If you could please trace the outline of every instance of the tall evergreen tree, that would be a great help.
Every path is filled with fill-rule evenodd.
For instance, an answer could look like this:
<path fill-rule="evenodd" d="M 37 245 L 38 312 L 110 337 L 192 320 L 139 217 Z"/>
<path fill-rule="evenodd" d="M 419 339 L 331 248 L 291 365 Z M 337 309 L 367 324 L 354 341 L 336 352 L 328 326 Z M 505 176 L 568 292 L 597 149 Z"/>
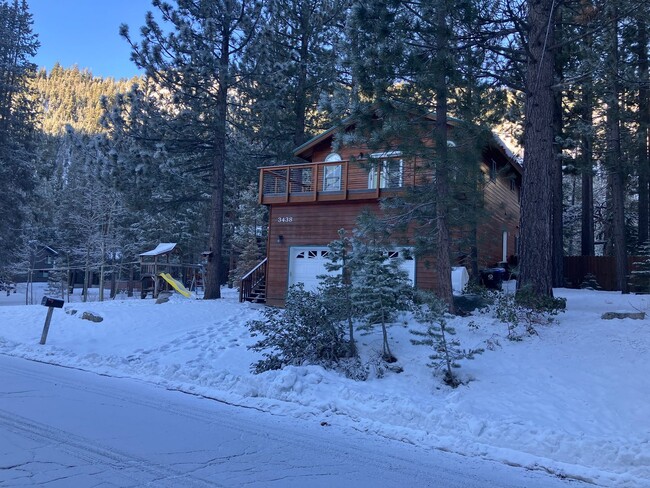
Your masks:
<path fill-rule="evenodd" d="M 552 296 L 552 214 L 554 190 L 552 176 L 556 160 L 554 124 L 554 87 L 555 76 L 554 32 L 555 24 L 554 19 L 556 3 L 554 0 L 528 0 L 527 34 L 528 60 L 526 75 L 526 108 L 524 138 L 524 175 L 522 187 L 521 210 L 521 269 L 518 282 L 518 288 L 527 287 L 535 293 L 546 296 Z"/>
<path fill-rule="evenodd" d="M 609 185 L 612 199 L 611 204 L 614 255 L 616 260 L 616 279 L 617 287 L 624 293 L 628 293 L 628 274 L 625 226 L 625 181 L 627 174 L 624 168 L 621 145 L 620 70 L 619 33 L 619 12 L 617 0 L 612 0 L 607 10 L 610 23 L 605 35 L 607 50 L 605 54 L 606 66 L 605 74 L 606 88 L 604 99 L 607 105 L 606 116 L 607 152 L 604 161 L 608 172 Z"/>
<path fill-rule="evenodd" d="M 199 0 L 178 0 L 172 4 L 158 0 L 152 0 L 152 5 L 157 8 L 164 22 L 161 26 L 150 12 L 147 16 L 146 24 L 141 30 L 141 43 L 132 38 L 126 25 L 120 30 L 132 47 L 132 60 L 146 70 L 146 74 L 159 90 L 170 94 L 169 122 L 162 134 L 152 134 L 165 146 L 181 148 L 189 155 L 195 155 L 197 164 L 207 169 L 210 190 L 209 235 L 208 244 L 211 255 L 206 270 L 205 299 L 220 298 L 220 283 L 223 265 L 222 260 L 224 209 L 224 190 L 228 127 L 230 103 L 229 96 L 247 74 L 240 70 L 242 52 L 256 35 L 260 9 L 259 3 L 252 0 Z"/>
<path fill-rule="evenodd" d="M 318 107 L 330 96 L 339 80 L 340 62 L 340 47 L 343 37 L 345 17 L 349 0 L 270 0 L 264 3 L 264 25 L 260 29 L 260 35 L 247 51 L 246 56 L 247 64 L 256 66 L 256 76 L 249 79 L 248 85 L 243 92 L 249 99 L 250 121 L 254 129 L 254 140 L 259 141 L 264 162 L 290 160 L 294 149 L 330 124 L 327 115 Z"/>
<path fill-rule="evenodd" d="M 0 216 L 0 268 L 6 266 L 19 245 L 18 239 L 25 214 L 30 192 L 34 185 L 35 149 L 34 145 L 35 127 L 35 109 L 30 95 L 30 80 L 35 76 L 35 66 L 31 60 L 39 46 L 36 35 L 32 33 L 32 18 L 25 0 L 1 0 L 0 5 Z"/>
<path fill-rule="evenodd" d="M 478 47 L 488 41 L 478 12 L 485 4 L 471 0 L 460 2 L 406 2 L 394 1 L 360 1 L 354 3 L 348 29 L 352 49 L 350 59 L 361 102 L 368 99 L 372 105 L 371 116 L 380 119 L 382 124 L 370 137 L 370 145 L 386 150 L 386 144 L 393 143 L 391 150 L 398 150 L 413 160 L 424 170 L 421 182 L 429 181 L 429 186 L 423 192 L 421 185 L 402 200 L 404 213 L 412 219 L 416 208 L 422 223 L 428 223 L 420 231 L 429 230 L 429 254 L 434 251 L 436 258 L 436 292 L 452 310 L 451 265 L 452 261 L 450 230 L 453 224 L 454 186 L 458 183 L 468 185 L 477 184 L 479 172 L 479 152 L 465 159 L 456 157 L 461 152 L 478 146 L 480 131 L 474 131 L 469 125 L 457 124 L 453 131 L 449 130 L 449 116 L 464 117 L 469 124 L 486 120 L 478 114 L 490 114 L 493 110 L 483 110 L 483 102 L 499 91 L 488 91 L 490 79 L 485 77 L 486 50 Z M 482 204 L 478 201 L 471 204 L 475 219 Z M 431 124 L 427 112 L 435 112 L 435 123 Z M 462 225 L 476 226 L 466 220 Z M 432 139 L 436 142 L 434 148 L 428 142 Z M 460 172 L 451 169 L 465 167 Z"/>
<path fill-rule="evenodd" d="M 639 81 L 638 94 L 638 131 L 637 135 L 638 153 L 638 245 L 640 249 L 650 243 L 650 147 L 649 141 L 650 131 L 650 66 L 648 52 L 649 47 L 648 16 L 650 9 L 644 1 L 636 11 L 635 19 L 636 27 L 636 61 Z"/>

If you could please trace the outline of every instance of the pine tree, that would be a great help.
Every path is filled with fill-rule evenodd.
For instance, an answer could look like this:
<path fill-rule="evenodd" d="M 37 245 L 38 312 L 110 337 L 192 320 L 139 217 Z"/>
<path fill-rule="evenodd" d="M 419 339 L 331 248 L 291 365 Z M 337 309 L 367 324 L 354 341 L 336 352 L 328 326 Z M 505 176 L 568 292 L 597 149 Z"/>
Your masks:
<path fill-rule="evenodd" d="M 420 323 L 425 325 L 425 330 L 411 329 L 411 333 L 420 338 L 410 340 L 415 345 L 426 345 L 434 350 L 429 357 L 431 361 L 428 365 L 435 369 L 444 369 L 444 382 L 454 388 L 462 384 L 453 370 L 460 367 L 459 361 L 463 359 L 473 359 L 476 354 L 482 353 L 483 349 L 473 349 L 467 350 L 461 349 L 460 341 L 453 338 L 456 333 L 454 328 L 448 325 L 446 314 L 446 304 L 429 292 L 418 292 L 417 297 L 418 304 L 415 309 L 415 317 Z"/>
<path fill-rule="evenodd" d="M 377 325 L 381 326 L 382 334 L 382 358 L 387 362 L 393 362 L 397 360 L 391 351 L 388 336 L 388 327 L 395 321 L 397 312 L 407 310 L 411 302 L 413 287 L 406 272 L 400 268 L 400 260 L 392 254 L 394 250 L 387 240 L 387 233 L 385 228 L 377 218 L 369 214 L 363 214 L 359 220 L 353 242 L 353 250 L 355 261 L 351 292 L 352 298 L 358 309 L 361 318 L 365 324 L 364 328 L 369 329 Z"/>
<path fill-rule="evenodd" d="M 488 84 L 481 80 L 487 58 L 478 44 L 488 42 L 479 16 L 480 4 L 471 0 L 460 2 L 402 2 L 397 0 L 387 1 L 354 2 L 348 29 L 352 51 L 349 55 L 354 81 L 359 93 L 356 115 L 367 123 L 358 125 L 360 135 L 372 149 L 400 151 L 421 170 L 417 187 L 392 205 L 393 217 L 400 223 L 419 221 L 418 234 L 426 234 L 427 253 L 436 255 L 436 293 L 453 309 L 451 281 L 451 231 L 454 206 L 458 205 L 452 187 L 463 178 L 465 187 L 475 185 L 467 195 L 475 196 L 480 174 L 480 151 L 468 158 L 456 157 L 463 149 L 465 156 L 479 139 L 470 124 L 482 121 L 480 114 L 489 114 L 492 110 L 485 110 L 482 101 L 488 99 Z M 467 118 L 468 126 L 449 131 L 450 115 Z M 460 214 L 478 216 L 482 203 L 477 200 L 468 205 L 473 211 Z M 471 229 L 475 224 L 466 220 L 461 225 Z"/>
<path fill-rule="evenodd" d="M 356 279 L 355 263 L 352 240 L 347 237 L 344 228 L 338 231 L 339 238 L 328 245 L 327 261 L 325 265 L 328 275 L 319 276 L 321 284 L 319 289 L 325 303 L 334 319 L 347 323 L 348 335 L 349 357 L 355 357 L 357 353 L 354 335 L 354 323 L 358 316 L 358 312 L 354 298 L 354 283 Z"/>
<path fill-rule="evenodd" d="M 36 122 L 34 105 L 30 97 L 30 80 L 35 76 L 35 66 L 30 59 L 35 55 L 38 45 L 36 35 L 32 33 L 32 18 L 25 0 L 1 0 L 0 5 L 0 216 L 0 268 L 7 266 L 18 249 L 22 223 L 25 217 L 30 194 L 34 186 L 34 168 L 35 162 L 34 131 Z"/>
<path fill-rule="evenodd" d="M 650 294 L 650 241 L 649 241 L 639 247 L 638 254 L 633 263 L 633 269 L 630 274 L 630 288 L 636 293 Z"/>
<path fill-rule="evenodd" d="M 553 49 L 554 43 L 554 12 L 555 3 L 551 0 L 528 0 L 528 24 L 528 57 L 526 91 L 526 108 L 524 138 L 524 165 L 526 169 L 522 187 L 521 208 L 521 260 L 518 287 L 529 287 L 534 293 L 552 297 L 552 200 L 554 193 L 551 168 L 556 162 L 555 137 L 553 127 L 554 94 L 553 90 L 555 58 Z"/>
<path fill-rule="evenodd" d="M 228 117 L 230 108 L 229 94 L 248 73 L 241 72 L 239 62 L 243 51 L 255 36 L 260 13 L 260 3 L 248 0 L 224 2 L 217 0 L 206 0 L 199 2 L 188 0 L 176 0 L 175 5 L 159 0 L 153 0 L 151 4 L 159 10 L 165 22 L 161 27 L 151 14 L 147 16 L 146 24 L 141 30 L 142 41 L 138 43 L 131 37 L 126 26 L 122 26 L 122 34 L 132 46 L 132 59 L 140 67 L 145 69 L 147 77 L 164 93 L 170 93 L 170 103 L 166 111 L 167 115 L 165 129 L 148 135 L 157 140 L 160 145 L 183 152 L 208 174 L 210 201 L 208 247 L 212 254 L 208 262 L 204 299 L 220 298 L 220 283 L 223 265 L 222 259 L 224 209 L 224 189 L 227 152 Z"/>
<path fill-rule="evenodd" d="M 256 75 L 248 79 L 242 93 L 250 103 L 248 121 L 254 130 L 252 137 L 260 146 L 260 155 L 265 163 L 286 161 L 292 159 L 292 151 L 311 137 L 330 125 L 327 115 L 319 108 L 329 97 L 340 80 L 340 58 L 339 47 L 342 41 L 346 9 L 349 0 L 271 0 L 264 3 L 264 24 L 260 28 L 260 34 L 246 52 L 246 62 L 256 67 Z"/>
<path fill-rule="evenodd" d="M 258 204 L 258 188 L 256 184 L 252 183 L 239 193 L 236 200 L 238 204 L 235 211 L 236 219 L 234 224 L 235 228 L 230 239 L 231 245 L 231 253 L 235 266 L 230 269 L 230 280 L 238 287 L 243 276 L 257 265 L 265 252 L 266 209 Z"/>

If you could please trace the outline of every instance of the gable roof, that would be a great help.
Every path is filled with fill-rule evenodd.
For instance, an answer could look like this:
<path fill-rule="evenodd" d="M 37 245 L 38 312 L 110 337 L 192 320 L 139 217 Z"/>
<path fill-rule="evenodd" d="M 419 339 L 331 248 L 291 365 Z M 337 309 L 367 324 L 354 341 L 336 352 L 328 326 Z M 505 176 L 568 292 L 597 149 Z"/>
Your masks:
<path fill-rule="evenodd" d="M 348 117 L 336 125 L 313 137 L 301 145 L 294 149 L 293 153 L 295 157 L 307 158 L 310 156 L 309 151 L 322 142 L 333 136 L 339 131 L 347 129 L 355 124 L 355 118 Z M 519 175 L 523 175 L 523 170 L 520 159 L 510 150 L 502 139 L 494 132 L 490 131 L 492 141 L 495 148 L 504 155 L 507 160 Z M 459 126 L 463 124 L 462 120 L 452 117 L 448 117 L 447 123 L 452 126 Z M 436 121 L 436 115 L 430 113 L 423 116 L 431 121 Z"/>

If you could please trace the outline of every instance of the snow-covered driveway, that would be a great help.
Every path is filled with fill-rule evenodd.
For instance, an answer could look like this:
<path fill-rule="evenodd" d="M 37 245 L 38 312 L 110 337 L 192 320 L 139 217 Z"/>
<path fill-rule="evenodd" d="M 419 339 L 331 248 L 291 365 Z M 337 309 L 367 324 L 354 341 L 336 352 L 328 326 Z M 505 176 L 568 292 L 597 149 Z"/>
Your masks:
<path fill-rule="evenodd" d="M 542 488 L 580 486 L 577 482 L 565 482 L 538 472 L 529 472 L 499 464 L 436 451 L 429 451 L 334 426 L 315 424 L 234 406 L 161 388 L 135 380 L 111 377 L 0 355 L 0 486 L 40 485 L 67 487 L 106 486 L 144 486 L 365 487 L 515 487 Z"/>

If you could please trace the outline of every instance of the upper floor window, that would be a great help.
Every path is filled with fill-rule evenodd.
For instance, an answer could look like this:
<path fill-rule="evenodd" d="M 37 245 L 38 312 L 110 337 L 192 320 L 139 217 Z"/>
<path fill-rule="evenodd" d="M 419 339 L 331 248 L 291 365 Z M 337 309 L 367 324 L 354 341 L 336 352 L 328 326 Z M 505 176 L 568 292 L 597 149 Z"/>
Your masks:
<path fill-rule="evenodd" d="M 325 162 L 333 162 L 342 161 L 342 159 L 340 155 L 338 153 L 332 152 L 325 158 Z"/>
<path fill-rule="evenodd" d="M 323 166 L 323 191 L 341 191 L 341 175 L 342 165 L 329 165 L 327 166 Z"/>
<path fill-rule="evenodd" d="M 491 158 L 490 163 L 490 171 L 489 175 L 491 181 L 496 181 L 497 177 L 497 164 L 495 160 Z"/>
<path fill-rule="evenodd" d="M 368 189 L 377 189 L 378 178 L 380 188 L 399 188 L 403 187 L 403 180 L 404 164 L 402 159 L 383 159 L 382 161 L 375 164 L 370 168 L 368 178 Z M 369 156 L 374 159 L 387 158 L 401 155 L 401 151 L 392 151 L 383 153 L 374 153 Z M 380 172 L 378 176 L 378 171 Z"/>

